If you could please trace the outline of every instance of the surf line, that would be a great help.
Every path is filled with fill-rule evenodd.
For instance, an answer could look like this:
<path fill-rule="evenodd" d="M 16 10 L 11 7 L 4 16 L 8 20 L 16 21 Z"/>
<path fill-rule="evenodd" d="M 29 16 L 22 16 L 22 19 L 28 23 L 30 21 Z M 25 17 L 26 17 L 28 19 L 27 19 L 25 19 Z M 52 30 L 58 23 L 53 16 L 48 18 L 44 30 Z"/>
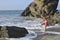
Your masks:
<path fill-rule="evenodd" d="M 23 28 L 30 29 L 43 29 L 43 27 L 25 27 Z M 57 26 L 49 26 L 47 27 L 46 28 L 46 29 L 53 28 Z"/>
<path fill-rule="evenodd" d="M 49 31 L 43 32 L 45 31 L 39 31 L 41 32 L 47 34 L 45 33 L 50 34 L 55 34 L 60 35 L 60 32 Z"/>

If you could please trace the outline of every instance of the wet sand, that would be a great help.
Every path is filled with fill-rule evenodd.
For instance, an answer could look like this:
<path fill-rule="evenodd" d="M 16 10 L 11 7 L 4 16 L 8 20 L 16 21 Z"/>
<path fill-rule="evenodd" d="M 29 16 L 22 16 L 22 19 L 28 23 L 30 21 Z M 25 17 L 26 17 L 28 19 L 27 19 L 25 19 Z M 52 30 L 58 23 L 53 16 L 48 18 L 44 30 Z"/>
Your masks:
<path fill-rule="evenodd" d="M 33 40 L 60 40 L 60 34 L 56 35 L 58 34 L 53 34 L 49 33 L 51 34 L 47 33 L 42 33 L 38 30 L 35 30 L 33 31 L 37 31 L 35 32 L 39 35 Z M 59 32 L 60 32 L 60 28 L 58 27 L 59 28 L 55 27 L 57 28 L 50 28 L 46 30 L 48 31 Z M 38 31 L 40 32 L 37 32 Z"/>
<path fill-rule="evenodd" d="M 60 40 L 60 35 L 49 34 L 45 34 L 45 35 L 38 36 L 38 37 L 33 40 Z"/>

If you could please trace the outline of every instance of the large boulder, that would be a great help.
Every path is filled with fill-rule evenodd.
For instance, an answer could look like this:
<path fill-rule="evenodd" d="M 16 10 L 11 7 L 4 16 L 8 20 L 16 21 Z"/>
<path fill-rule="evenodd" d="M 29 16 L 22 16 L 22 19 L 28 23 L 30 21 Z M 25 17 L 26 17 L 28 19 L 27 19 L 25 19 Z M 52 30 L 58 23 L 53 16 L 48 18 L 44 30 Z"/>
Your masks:
<path fill-rule="evenodd" d="M 20 37 L 23 37 L 26 36 L 28 33 L 28 31 L 25 28 L 16 27 L 16 26 L 5 26 L 5 27 L 2 27 L 2 26 L 0 27 L 2 29 L 0 33 L 3 31 L 4 33 L 6 33 L 4 34 L 2 33 L 2 35 L 0 35 L 1 37 L 6 37 L 6 35 L 5 34 L 7 33 L 9 35 L 7 36 L 8 38 L 20 38 Z M 5 28 L 4 30 L 3 28 Z M 7 31 L 7 32 L 6 32 Z M 3 36 L 2 35 L 3 35 Z M 5 35 L 5 36 L 4 35 Z"/>
<path fill-rule="evenodd" d="M 37 15 L 41 16 L 40 15 L 40 14 L 44 14 L 49 15 L 50 14 L 54 14 L 54 13 L 56 10 L 58 3 L 59 0 L 34 0 L 34 2 L 33 2 L 23 11 L 22 16 L 27 16 L 38 17 Z"/>
<path fill-rule="evenodd" d="M 52 16 L 54 18 L 55 16 L 57 17 L 55 14 L 60 15 L 60 12 L 59 12 L 56 10 L 59 0 L 34 0 L 35 1 L 30 4 L 27 8 L 22 12 L 21 16 L 38 17 L 40 18 L 42 13 L 43 14 L 46 15 L 47 19 L 48 19 L 49 23 L 54 23 L 54 22 L 56 23 L 57 22 L 57 20 L 56 21 L 53 21 L 53 20 L 55 20 L 56 18 L 55 19 L 52 19 Z M 60 20 L 59 18 L 58 19 Z M 55 16 L 54 15 L 55 15 Z M 52 21 L 53 21 L 53 22 Z"/>

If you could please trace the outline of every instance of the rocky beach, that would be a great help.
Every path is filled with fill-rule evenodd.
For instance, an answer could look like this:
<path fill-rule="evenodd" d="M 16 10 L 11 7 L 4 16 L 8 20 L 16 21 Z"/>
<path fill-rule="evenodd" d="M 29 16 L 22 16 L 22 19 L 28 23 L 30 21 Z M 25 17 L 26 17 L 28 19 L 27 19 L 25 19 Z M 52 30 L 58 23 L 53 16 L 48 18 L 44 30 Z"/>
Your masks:
<path fill-rule="evenodd" d="M 60 12 L 56 9 L 58 5 L 59 0 L 35 0 L 29 5 L 28 6 L 22 13 L 21 16 L 26 16 L 24 17 L 28 16 L 26 17 L 32 17 L 41 18 L 41 14 L 45 15 L 48 21 L 50 26 L 52 25 L 59 24 L 60 26 Z M 38 37 L 33 40 L 60 40 L 60 35 L 47 33 L 45 34 L 41 34 L 40 31 L 36 33 L 41 35 L 36 36 Z M 60 34 L 60 28 L 58 27 L 54 28 L 48 29 L 46 30 L 54 32 L 59 32 Z M 35 29 L 35 31 L 36 31 L 36 30 Z"/>
<path fill-rule="evenodd" d="M 26 36 L 26 34 L 29 34 L 28 31 L 25 28 L 20 28 L 20 27 L 26 27 L 29 28 L 29 27 L 32 27 L 35 28 L 35 27 L 40 27 L 40 25 L 41 23 L 40 23 L 41 20 L 40 19 L 41 18 L 41 14 L 45 15 L 46 18 L 46 17 L 49 23 L 49 26 L 48 26 L 49 27 L 49 26 L 54 26 L 54 27 L 48 28 L 48 29 L 46 29 L 46 32 L 44 33 L 44 32 L 41 32 L 41 30 L 40 29 L 29 30 L 32 31 L 37 34 L 37 37 L 36 38 L 33 38 L 33 40 L 60 40 L 60 12 L 57 10 L 58 2 L 59 2 L 59 0 L 34 0 L 32 3 L 28 5 L 28 7 L 23 12 L 21 12 L 21 14 L 19 16 L 20 10 L 19 11 L 3 11 L 1 13 L 3 13 L 3 14 L 0 14 L 0 38 L 2 38 L 2 39 L 0 39 L 0 40 L 7 40 L 5 39 L 5 36 L 6 38 L 21 38 Z M 57 25 L 55 26 L 55 24 L 59 24 L 59 25 Z M 28 40 L 28 39 L 24 39 L 24 40 Z M 5 15 L 4 13 L 6 13 Z M 10 14 L 8 14 L 9 12 Z M 13 16 L 15 14 L 15 16 Z M 11 40 L 13 40 L 13 39 L 11 39 Z M 19 40 L 19 39 L 17 39 L 17 40 Z M 7 39 L 10 40 L 10 39 Z M 10 14 L 12 14 L 10 15 Z M 3 14 L 4 14 L 4 15 Z M 2 15 L 2 16 L 1 15 Z M 16 39 L 15 39 L 16 40 Z M 29 39 L 30 40 L 30 39 Z M 32 40 L 32 39 L 31 40 Z"/>
<path fill-rule="evenodd" d="M 53 24 L 59 23 L 60 25 L 60 12 L 58 12 L 57 8 L 59 0 L 35 0 L 29 5 L 28 6 L 22 13 L 21 16 L 25 16 L 32 17 L 41 18 L 41 14 L 45 15 L 50 25 L 55 25 Z"/>

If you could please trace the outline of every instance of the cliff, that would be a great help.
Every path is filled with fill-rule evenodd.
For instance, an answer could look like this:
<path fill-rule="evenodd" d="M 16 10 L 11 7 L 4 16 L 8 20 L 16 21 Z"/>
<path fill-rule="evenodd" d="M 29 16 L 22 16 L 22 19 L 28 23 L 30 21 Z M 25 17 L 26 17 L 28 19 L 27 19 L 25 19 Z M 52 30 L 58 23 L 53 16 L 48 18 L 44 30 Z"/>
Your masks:
<path fill-rule="evenodd" d="M 22 12 L 21 16 L 27 16 L 32 17 L 36 17 L 40 18 L 41 14 L 47 15 L 46 16 L 46 17 L 49 22 L 49 24 L 51 24 L 60 23 L 59 19 L 60 21 L 60 13 L 56 10 L 59 0 L 34 0 L 34 2 L 33 2 Z"/>

